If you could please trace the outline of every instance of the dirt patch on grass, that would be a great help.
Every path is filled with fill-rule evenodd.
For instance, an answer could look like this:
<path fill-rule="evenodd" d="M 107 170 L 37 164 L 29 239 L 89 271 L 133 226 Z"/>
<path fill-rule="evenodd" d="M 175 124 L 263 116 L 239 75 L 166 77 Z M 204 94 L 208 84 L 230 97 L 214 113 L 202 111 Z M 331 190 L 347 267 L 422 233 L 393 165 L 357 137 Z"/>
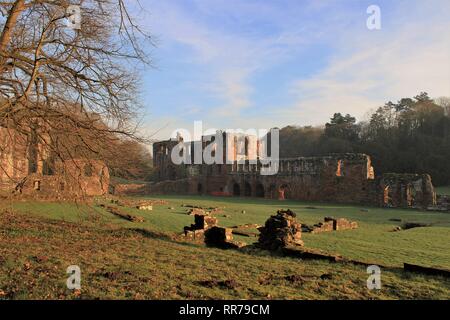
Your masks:
<path fill-rule="evenodd" d="M 147 238 L 159 239 L 164 240 L 175 240 L 175 237 L 161 232 L 156 232 L 151 230 L 140 228 L 130 228 L 129 230 L 133 232 L 141 235 Z"/>
<path fill-rule="evenodd" d="M 261 277 L 258 281 L 260 285 L 271 285 L 280 281 L 285 281 L 293 285 L 301 285 L 307 282 L 317 282 L 320 280 L 332 280 L 333 278 L 332 274 L 328 273 L 324 273 L 319 276 L 306 275 L 300 274 L 291 274 L 282 276 L 275 276 L 271 274 Z"/>
<path fill-rule="evenodd" d="M 231 289 L 236 289 L 238 286 L 237 282 L 233 279 L 229 280 L 210 280 L 198 281 L 197 283 L 201 286 L 205 287 L 212 288 Z"/>
<path fill-rule="evenodd" d="M 116 280 L 124 277 L 133 275 L 134 274 L 130 271 L 107 271 L 101 270 L 103 271 L 99 271 L 94 275 L 101 277 L 111 280 Z"/>
<path fill-rule="evenodd" d="M 423 223 L 411 222 L 406 222 L 401 225 L 401 227 L 404 231 L 405 230 L 416 228 L 425 227 L 429 227 L 432 225 L 430 224 Z"/>

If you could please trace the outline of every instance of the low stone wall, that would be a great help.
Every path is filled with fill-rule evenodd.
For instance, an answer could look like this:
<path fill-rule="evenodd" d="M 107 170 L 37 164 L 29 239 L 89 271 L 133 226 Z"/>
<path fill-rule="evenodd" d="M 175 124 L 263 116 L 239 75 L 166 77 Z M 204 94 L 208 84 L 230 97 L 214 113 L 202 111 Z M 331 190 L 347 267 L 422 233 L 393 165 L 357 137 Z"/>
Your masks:
<path fill-rule="evenodd" d="M 358 228 L 358 226 L 357 222 L 351 221 L 348 220 L 343 218 L 337 219 L 330 217 L 325 217 L 323 222 L 317 224 L 312 227 L 311 233 L 318 233 L 334 231 L 343 230 L 349 230 Z"/>
<path fill-rule="evenodd" d="M 233 240 L 232 228 L 227 228 L 215 226 L 205 231 L 205 245 L 226 249 L 239 248 L 245 245 L 244 243 L 237 242 Z"/>
<path fill-rule="evenodd" d="M 206 245 L 220 248 L 224 249 L 239 248 L 245 246 L 245 243 L 238 242 L 233 240 L 232 228 L 226 228 L 217 226 L 218 222 L 217 218 L 210 216 L 206 214 L 195 214 L 194 219 L 194 225 L 184 227 L 184 235 L 187 240 L 196 241 L 203 241 Z"/>
<path fill-rule="evenodd" d="M 194 219 L 194 223 L 189 226 L 184 227 L 184 234 L 187 239 L 192 240 L 203 241 L 205 238 L 205 231 L 217 225 L 218 222 L 217 218 L 213 217 L 203 214 L 195 214 Z"/>
<path fill-rule="evenodd" d="M 427 208 L 430 212 L 431 211 L 450 212 L 450 196 L 444 195 L 446 196 L 438 195 L 437 197 L 436 206 L 430 206 Z"/>

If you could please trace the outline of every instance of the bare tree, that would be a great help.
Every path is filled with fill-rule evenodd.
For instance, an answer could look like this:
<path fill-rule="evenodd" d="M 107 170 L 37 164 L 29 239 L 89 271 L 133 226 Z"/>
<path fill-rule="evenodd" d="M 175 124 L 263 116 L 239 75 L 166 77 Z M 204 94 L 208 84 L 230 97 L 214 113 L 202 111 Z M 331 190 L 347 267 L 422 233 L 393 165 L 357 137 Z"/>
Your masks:
<path fill-rule="evenodd" d="M 447 117 L 450 116 L 450 97 L 446 97 L 444 96 L 435 99 L 435 103 L 443 108 L 444 108 L 444 112 Z"/>
<path fill-rule="evenodd" d="M 77 1 L 57 0 L 17 0 L 0 2 L 0 127 L 14 130 L 26 136 L 27 143 L 34 139 L 47 146 L 55 156 L 63 158 L 100 156 L 109 145 L 108 140 L 124 137 L 136 138 L 136 119 L 139 109 L 137 98 L 138 76 L 136 68 L 143 64 L 152 64 L 144 49 L 153 43 L 151 37 L 136 24 L 129 9 L 123 0 L 81 0 Z M 81 9 L 81 22 L 79 30 L 68 25 L 74 17 L 69 9 L 75 5 Z"/>

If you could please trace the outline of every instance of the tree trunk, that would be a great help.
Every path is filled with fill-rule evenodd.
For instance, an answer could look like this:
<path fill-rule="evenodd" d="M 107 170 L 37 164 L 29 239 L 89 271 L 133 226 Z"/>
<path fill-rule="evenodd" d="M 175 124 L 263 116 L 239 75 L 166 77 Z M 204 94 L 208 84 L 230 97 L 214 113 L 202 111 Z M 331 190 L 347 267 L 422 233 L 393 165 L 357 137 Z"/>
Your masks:
<path fill-rule="evenodd" d="M 0 73 L 3 73 L 4 68 L 4 64 L 6 57 L 6 50 L 9 43 L 10 43 L 12 32 L 17 22 L 17 20 L 20 14 L 25 8 L 25 0 L 16 0 L 12 7 L 10 11 L 6 22 L 3 30 L 0 37 Z"/>

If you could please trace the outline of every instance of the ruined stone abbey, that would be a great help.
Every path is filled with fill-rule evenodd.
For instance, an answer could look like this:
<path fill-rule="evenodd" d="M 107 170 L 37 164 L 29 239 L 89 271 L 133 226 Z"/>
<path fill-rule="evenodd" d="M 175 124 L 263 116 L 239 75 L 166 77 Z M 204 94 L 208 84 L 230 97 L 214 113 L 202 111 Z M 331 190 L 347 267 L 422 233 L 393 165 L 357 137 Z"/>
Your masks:
<path fill-rule="evenodd" d="M 336 154 L 318 157 L 306 157 L 279 159 L 278 173 L 271 175 L 261 175 L 262 164 L 258 157 L 259 143 L 255 143 L 256 137 L 236 133 L 233 140 L 224 139 L 223 164 L 187 164 L 175 165 L 171 159 L 172 150 L 179 144 L 180 140 L 170 140 L 153 143 L 153 160 L 157 175 L 155 182 L 141 185 L 117 185 L 114 190 L 118 194 L 178 194 L 256 197 L 281 200 L 288 199 L 308 201 L 319 201 L 343 203 L 354 203 L 389 207 L 426 208 L 436 204 L 436 196 L 429 174 L 386 174 L 375 176 L 370 157 L 364 154 Z M 66 161 L 54 158 L 45 143 L 33 139 L 33 134 L 22 134 L 4 127 L 0 127 L 0 191 L 44 199 L 66 199 L 85 195 L 90 196 L 103 195 L 110 192 L 110 182 L 109 171 L 105 163 L 99 160 L 70 159 Z M 200 143 L 202 150 L 208 146 L 207 139 L 200 141 L 187 143 L 189 156 L 193 158 L 195 143 Z M 230 155 L 235 159 L 232 163 L 226 161 Z"/>
<path fill-rule="evenodd" d="M 93 196 L 107 194 L 109 190 L 109 171 L 104 162 L 99 160 L 72 159 L 62 160 L 53 155 L 49 146 L 51 142 L 44 139 L 38 139 L 32 129 L 27 133 L 20 133 L 15 130 L 0 126 L 0 191 L 5 195 L 17 195 L 40 199 L 71 199 L 86 196 Z"/>
<path fill-rule="evenodd" d="M 370 156 L 363 154 L 336 154 L 319 157 L 305 157 L 280 159 L 278 173 L 274 175 L 260 175 L 261 165 L 257 157 L 259 144 L 250 147 L 249 136 L 235 138 L 232 147 L 224 144 L 224 164 L 190 164 L 174 165 L 171 160 L 172 150 L 180 141 L 170 140 L 153 143 L 153 159 L 159 182 L 146 187 L 148 193 L 197 194 L 202 195 L 259 197 L 273 199 L 291 199 L 307 201 L 321 201 L 343 203 L 353 203 L 392 207 L 416 207 L 425 208 L 436 204 L 436 196 L 429 174 L 385 174 L 376 178 L 371 162 Z M 228 152 L 234 153 L 234 163 L 226 163 L 225 158 Z M 192 157 L 195 142 L 191 142 L 188 152 Z M 207 144 L 200 142 L 204 149 Z"/>

